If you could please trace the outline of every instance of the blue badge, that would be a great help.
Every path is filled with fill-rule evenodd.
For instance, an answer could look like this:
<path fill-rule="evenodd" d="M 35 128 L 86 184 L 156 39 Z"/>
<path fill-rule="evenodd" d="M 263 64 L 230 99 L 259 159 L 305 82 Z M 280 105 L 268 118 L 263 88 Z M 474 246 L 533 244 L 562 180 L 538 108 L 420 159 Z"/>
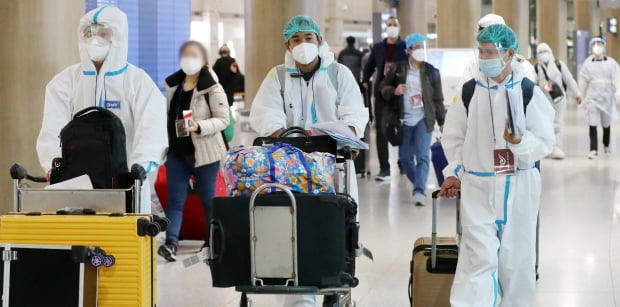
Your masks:
<path fill-rule="evenodd" d="M 104 104 L 104 107 L 107 109 L 120 109 L 121 103 L 120 101 L 110 101 L 106 100 Z"/>

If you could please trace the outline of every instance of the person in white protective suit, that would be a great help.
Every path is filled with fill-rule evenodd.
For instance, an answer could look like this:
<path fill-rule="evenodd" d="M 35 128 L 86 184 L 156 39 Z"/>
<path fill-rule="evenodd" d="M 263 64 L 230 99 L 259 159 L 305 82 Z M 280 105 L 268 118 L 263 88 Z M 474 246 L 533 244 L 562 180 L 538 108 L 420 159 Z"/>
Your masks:
<path fill-rule="evenodd" d="M 598 157 L 598 147 L 597 126 L 601 125 L 603 128 L 603 142 L 605 154 L 611 154 L 610 144 L 611 132 L 611 122 L 617 118 L 617 111 L 615 103 L 620 97 L 620 68 L 616 60 L 604 54 L 606 42 L 603 37 L 595 37 L 590 42 L 592 53 L 589 57 L 585 59 L 579 72 L 578 81 L 587 113 L 589 127 L 590 145 L 590 150 L 589 159 L 594 159 Z"/>
<path fill-rule="evenodd" d="M 499 15 L 495 14 L 487 14 L 481 18 L 477 24 L 477 27 L 475 33 L 476 35 L 485 28 L 491 25 L 497 24 L 506 25 L 503 17 Z M 476 57 L 473 57 L 466 65 L 463 75 L 462 83 L 467 81 L 478 76 L 479 71 L 478 60 Z M 536 80 L 536 74 L 535 70 L 533 66 L 526 58 L 522 56 L 517 54 L 515 59 L 517 63 L 521 64 L 523 66 L 522 70 L 525 72 L 525 76 L 531 80 L 535 82 Z"/>
<path fill-rule="evenodd" d="M 477 76 L 472 98 L 467 106 L 458 94 L 459 100 L 448 109 L 442 142 L 450 164 L 443 170 L 446 180 L 441 188 L 440 196 L 457 197 L 460 187 L 462 233 L 458 263 L 451 291 L 451 307 L 477 307 L 481 306 L 526 307 L 534 306 L 536 288 L 535 255 L 536 226 L 541 192 L 541 177 L 535 163 L 549 154 L 555 142 L 553 127 L 554 112 L 553 108 L 540 88 L 533 86 L 532 99 L 525 105 L 521 83 L 524 78 L 523 66 L 515 62 L 515 55 L 518 50 L 518 44 L 515 33 L 506 25 L 492 25 L 481 31 L 477 38 L 478 43 L 480 72 Z M 514 112 L 508 117 L 509 103 Z"/>
<path fill-rule="evenodd" d="M 537 47 L 537 59 L 538 63 L 535 67 L 537 74 L 537 79 L 533 80 L 538 84 L 551 102 L 556 112 L 554 123 L 554 127 L 556 138 L 556 143 L 550 158 L 557 159 L 563 159 L 565 154 L 562 148 L 563 142 L 563 136 L 562 132 L 564 124 L 564 116 L 567 106 L 567 92 L 570 91 L 575 98 L 577 103 L 581 103 L 581 94 L 575 80 L 566 64 L 562 61 L 554 57 L 553 52 L 547 43 L 540 43 Z M 557 84 L 563 94 L 554 100 L 549 93 L 553 83 Z"/>
<path fill-rule="evenodd" d="M 286 51 L 285 56 L 284 91 L 281 93 L 281 83 L 276 67 L 271 69 L 262 83 L 253 101 L 250 114 L 250 125 L 261 136 L 279 136 L 283 129 L 294 126 L 299 126 L 309 130 L 316 123 L 342 120 L 357 136 L 362 137 L 369 118 L 368 110 L 364 106 L 363 100 L 356 79 L 347 67 L 334 61 L 334 55 L 324 40 L 317 24 L 309 16 L 295 16 L 288 22 L 283 32 Z M 284 306 L 316 306 L 316 298 L 311 295 L 285 295 Z M 351 184 L 349 194 L 357 201 L 357 186 L 354 165 L 349 163 L 349 173 Z M 335 73 L 336 81 L 329 74 Z"/>
<path fill-rule="evenodd" d="M 82 17 L 77 31 L 80 59 L 80 63 L 69 66 L 53 78 L 46 87 L 43 120 L 36 147 L 42 168 L 49 173 L 54 158 L 62 156 L 58 137 L 62 128 L 71 120 L 74 114 L 87 107 L 96 106 L 104 107 L 119 116 L 125 129 L 128 162 L 129 166 L 135 163 L 141 164 L 147 172 L 155 171 L 162 158 L 163 153 L 168 145 L 166 127 L 166 100 L 151 78 L 141 69 L 127 62 L 128 44 L 128 23 L 126 15 L 117 7 L 105 6 L 90 11 Z M 150 213 L 150 187 L 147 182 L 142 189 L 141 212 Z"/>

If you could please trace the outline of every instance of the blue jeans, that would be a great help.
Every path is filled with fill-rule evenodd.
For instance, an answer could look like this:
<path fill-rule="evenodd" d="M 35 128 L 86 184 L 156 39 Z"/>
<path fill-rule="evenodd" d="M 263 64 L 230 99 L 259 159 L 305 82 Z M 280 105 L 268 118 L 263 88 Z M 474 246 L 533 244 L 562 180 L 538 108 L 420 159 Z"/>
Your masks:
<path fill-rule="evenodd" d="M 219 161 L 214 163 L 198 167 L 195 167 L 195 160 L 194 155 L 180 155 L 173 153 L 169 153 L 167 157 L 166 166 L 167 182 L 169 193 L 169 201 L 165 213 L 170 221 L 166 234 L 166 242 L 177 244 L 179 238 L 179 234 L 183 217 L 183 209 L 187 196 L 189 179 L 193 174 L 195 177 L 195 187 L 199 195 L 202 204 L 205 210 L 205 218 L 208 226 L 208 219 L 211 214 L 215 192 L 216 180 L 219 168 Z"/>
<path fill-rule="evenodd" d="M 408 179 L 413 183 L 414 187 L 413 194 L 418 194 L 425 195 L 426 184 L 428 177 L 430 161 L 430 144 L 432 133 L 428 131 L 427 127 L 426 120 L 422 119 L 419 123 L 414 126 L 403 125 L 402 130 L 402 135 L 403 139 L 399 149 L 399 159 L 403 169 Z"/>

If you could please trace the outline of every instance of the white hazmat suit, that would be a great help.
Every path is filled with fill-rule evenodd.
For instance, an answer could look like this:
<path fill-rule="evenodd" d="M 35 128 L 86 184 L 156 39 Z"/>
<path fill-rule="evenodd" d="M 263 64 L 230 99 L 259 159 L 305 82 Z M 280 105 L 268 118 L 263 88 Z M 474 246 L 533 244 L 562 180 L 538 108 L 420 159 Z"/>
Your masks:
<path fill-rule="evenodd" d="M 341 120 L 350 126 L 354 127 L 358 136 L 362 138 L 369 118 L 368 110 L 364 106 L 363 99 L 356 80 L 352 73 L 346 66 L 334 62 L 334 54 L 330 52 L 327 43 L 323 42 L 319 48 L 320 66 L 308 83 L 301 77 L 293 78 L 290 74 L 298 72 L 291 53 L 287 51 L 285 55 L 285 87 L 282 100 L 281 87 L 275 67 L 271 69 L 262 83 L 253 101 L 250 116 L 250 123 L 253 129 L 257 131 L 260 136 L 268 136 L 280 129 L 299 126 L 309 130 L 314 123 L 327 122 Z M 311 295 L 285 295 L 284 300 L 284 306 L 297 307 L 316 306 L 316 298 Z M 351 179 L 350 195 L 357 201 L 358 193 L 354 165 L 349 163 L 349 175 Z M 331 81 L 327 69 L 331 64 L 338 65 L 337 84 L 337 89 Z"/>
<path fill-rule="evenodd" d="M 617 113 L 615 102 L 619 98 L 620 82 L 620 68 L 616 60 L 608 56 L 604 56 L 602 60 L 598 60 L 592 55 L 585 59 L 580 70 L 578 78 L 579 87 L 582 94 L 584 103 L 587 110 L 588 122 L 590 126 L 597 126 L 601 125 L 606 128 L 610 126 L 612 121 L 616 119 Z"/>
<path fill-rule="evenodd" d="M 104 107 L 119 116 L 125 128 L 128 166 L 138 163 L 144 166 L 147 171 L 156 171 L 156 166 L 161 162 L 163 153 L 168 145 L 166 126 L 166 100 L 151 78 L 141 69 L 127 62 L 128 44 L 128 23 L 126 15 L 118 8 L 111 6 L 105 6 L 91 11 L 82 17 L 77 31 L 80 59 L 80 63 L 70 66 L 55 76 L 46 87 L 43 122 L 36 146 L 41 166 L 46 171 L 50 170 L 54 158 L 62 156 L 58 137 L 62 128 L 71 120 L 73 115 L 85 108 L 93 106 Z M 84 28 L 92 24 L 101 24 L 112 30 L 110 49 L 98 73 L 89 56 L 87 42 L 84 36 Z M 150 191 L 148 183 L 143 185 L 141 212 L 150 213 Z"/>
<path fill-rule="evenodd" d="M 552 104 L 556 112 L 554 122 L 554 129 L 556 137 L 556 146 L 561 149 L 563 145 L 563 137 L 562 133 L 564 122 L 564 116 L 566 112 L 567 102 L 566 91 L 570 91 L 574 97 L 581 97 L 581 93 L 573 76 L 569 69 L 563 61 L 559 60 L 557 62 L 560 66 L 560 68 L 557 67 L 555 58 L 551 49 L 547 43 L 542 43 L 537 46 L 537 53 L 544 52 L 549 52 L 549 57 L 547 62 L 537 64 L 538 76 L 532 81 L 537 81 L 538 85 L 543 88 L 547 82 L 545 75 L 546 73 L 550 80 L 554 82 L 560 86 L 564 93 L 564 96 Z M 553 100 L 549 94 L 543 91 L 551 103 Z M 566 89 L 564 89 L 563 84 L 566 84 Z"/>
<path fill-rule="evenodd" d="M 533 96 L 524 113 L 521 109 L 518 123 L 523 129 L 520 144 L 508 144 L 503 138 L 507 115 L 506 91 L 513 91 L 512 97 L 522 97 L 520 82 L 524 76 L 521 65 L 512 61 L 513 72 L 500 85 L 480 73 L 476 76 L 478 81 L 467 112 L 459 93 L 457 102 L 450 107 L 447 116 L 442 141 L 449 163 L 444 172 L 445 178 L 457 176 L 461 181 L 461 210 L 462 234 L 458 264 L 451 292 L 451 307 L 501 306 L 506 307 L 533 307 L 536 288 L 535 271 L 535 231 L 541 191 L 541 179 L 539 171 L 535 167 L 535 162 L 549 154 L 555 141 L 553 126 L 554 111 L 544 94 L 538 87 L 534 88 Z M 493 150 L 509 148 L 516 158 L 518 170 L 515 175 L 494 175 Z M 514 102 L 522 105 L 522 101 Z"/>

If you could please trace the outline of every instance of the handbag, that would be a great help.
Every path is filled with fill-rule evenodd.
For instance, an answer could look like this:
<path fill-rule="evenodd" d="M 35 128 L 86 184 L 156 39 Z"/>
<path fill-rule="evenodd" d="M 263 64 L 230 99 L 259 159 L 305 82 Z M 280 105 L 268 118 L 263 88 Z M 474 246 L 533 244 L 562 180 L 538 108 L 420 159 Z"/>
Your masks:
<path fill-rule="evenodd" d="M 231 149 L 225 161 L 222 170 L 230 196 L 248 196 L 259 187 L 268 183 L 277 183 L 287 186 L 294 192 L 317 194 L 335 194 L 334 177 L 336 160 L 334 154 L 319 152 L 306 153 L 290 144 L 279 142 L 267 147 L 257 146 L 248 147 L 238 146 Z"/>
<path fill-rule="evenodd" d="M 398 146 L 402 144 L 402 131 L 403 121 L 399 113 L 399 112 L 391 110 L 387 110 L 384 114 L 384 123 L 383 132 L 390 143 L 394 146 Z"/>
<path fill-rule="evenodd" d="M 554 81 L 549 78 L 545 68 L 541 65 L 542 70 L 545 77 L 547 81 L 543 88 L 551 97 L 554 103 L 557 103 L 564 95 L 564 93 L 560 86 Z"/>

